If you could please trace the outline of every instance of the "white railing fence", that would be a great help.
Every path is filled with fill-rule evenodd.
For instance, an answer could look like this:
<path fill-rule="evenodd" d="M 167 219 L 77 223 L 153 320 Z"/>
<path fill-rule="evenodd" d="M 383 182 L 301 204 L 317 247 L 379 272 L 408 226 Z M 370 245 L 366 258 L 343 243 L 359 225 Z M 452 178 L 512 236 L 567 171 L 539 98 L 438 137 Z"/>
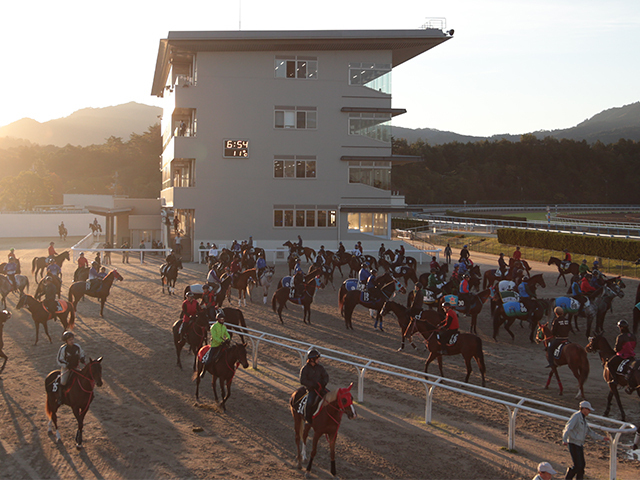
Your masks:
<path fill-rule="evenodd" d="M 362 357 L 337 350 L 272 334 L 249 328 L 239 328 L 232 326 L 227 327 L 232 330 L 239 331 L 250 339 L 252 346 L 252 367 L 257 370 L 259 347 L 262 342 L 299 353 L 301 367 L 305 362 L 306 353 L 311 346 L 320 348 L 324 358 L 355 367 L 358 375 L 358 402 L 364 402 L 365 375 L 367 371 L 380 373 L 422 383 L 426 389 L 425 422 L 431 423 L 434 400 L 433 395 L 436 387 L 505 406 L 508 416 L 508 431 L 507 448 L 511 450 L 515 449 L 516 418 L 519 410 L 563 421 L 567 421 L 575 410 L 545 402 L 499 391 L 386 363 Z M 615 480 L 617 468 L 617 451 L 621 434 L 631 434 L 639 430 L 633 424 L 590 414 L 590 426 L 605 432 L 611 436 L 610 451 L 610 480 Z"/>

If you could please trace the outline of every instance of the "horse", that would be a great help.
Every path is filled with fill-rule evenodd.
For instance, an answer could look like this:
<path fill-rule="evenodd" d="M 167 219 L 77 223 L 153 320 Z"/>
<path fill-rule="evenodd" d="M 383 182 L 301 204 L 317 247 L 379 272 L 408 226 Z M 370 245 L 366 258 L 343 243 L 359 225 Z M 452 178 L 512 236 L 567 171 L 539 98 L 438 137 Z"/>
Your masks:
<path fill-rule="evenodd" d="M 0 356 L 3 360 L 3 364 L 0 368 L 0 375 L 4 371 L 6 364 L 8 360 L 8 356 L 3 352 L 3 330 L 5 322 L 11 318 L 11 314 L 7 309 L 0 311 Z"/>
<path fill-rule="evenodd" d="M 32 272 L 34 275 L 35 281 L 38 282 L 38 273 L 40 273 L 43 278 L 47 265 L 46 261 L 48 257 L 35 257 L 32 261 Z M 61 269 L 65 260 L 70 261 L 70 256 L 69 251 L 65 251 L 55 256 L 54 257 L 54 261 Z"/>
<path fill-rule="evenodd" d="M 334 268 L 337 268 L 340 272 L 342 279 L 344 276 L 341 267 L 345 265 L 349 264 L 353 256 L 353 255 L 344 252 L 340 253 L 336 253 L 329 258 Z"/>
<path fill-rule="evenodd" d="M 258 278 L 257 282 L 250 282 L 248 286 L 249 288 L 249 297 L 252 302 L 252 296 L 253 285 L 262 287 L 263 291 L 263 304 L 267 305 L 268 297 L 268 291 L 273 279 L 275 272 L 275 267 L 271 266 L 265 268 L 261 275 Z"/>
<path fill-rule="evenodd" d="M 584 384 L 588 378 L 590 366 L 585 348 L 575 343 L 566 342 L 561 350 L 560 355 L 558 359 L 553 359 L 553 364 L 544 389 L 548 389 L 551 379 L 555 373 L 559 388 L 559 395 L 563 395 L 563 387 L 558 374 L 557 367 L 565 365 L 568 365 L 576 379 L 578 380 L 579 388 L 575 398 L 585 398 L 584 391 Z M 536 342 L 543 342 L 546 351 L 549 341 L 554 339 L 550 329 L 546 323 L 539 325 L 536 332 Z"/>
<path fill-rule="evenodd" d="M 74 276 L 73 281 L 75 282 L 80 281 L 84 281 L 88 280 L 90 269 L 90 267 L 86 266 L 88 267 L 78 267 L 74 272 Z"/>
<path fill-rule="evenodd" d="M 57 398 L 64 393 L 61 403 L 71 407 L 78 424 L 78 428 L 75 438 L 77 450 L 82 450 L 82 440 L 83 422 L 94 396 L 94 385 L 101 387 L 103 383 L 102 378 L 102 356 L 95 360 L 90 359 L 87 365 L 80 371 L 73 371 L 67 385 L 63 387 L 59 385 L 58 381 L 60 374 L 59 370 L 50 372 L 45 380 L 45 389 L 47 397 L 45 408 L 48 419 L 48 433 L 52 432 L 52 424 L 54 425 L 56 434 L 56 442 L 61 441 L 57 423 L 57 411 L 60 407 Z"/>
<path fill-rule="evenodd" d="M 305 277 L 304 289 L 303 296 L 299 298 L 290 298 L 290 289 L 295 287 L 281 287 L 274 292 L 272 299 L 272 307 L 273 311 L 278 313 L 281 323 L 284 324 L 281 313 L 288 301 L 303 306 L 304 310 L 303 315 L 303 322 L 306 323 L 311 324 L 310 319 L 311 306 L 315 294 L 316 288 L 322 286 L 318 276 L 314 276 L 313 273 Z"/>
<path fill-rule="evenodd" d="M 175 286 L 177 279 L 179 270 L 183 269 L 182 261 L 180 257 L 176 257 L 175 263 L 161 265 L 160 270 L 162 290 L 163 295 L 165 292 L 165 283 L 167 286 L 168 294 L 171 295 L 173 290 L 175 290 Z"/>
<path fill-rule="evenodd" d="M 316 256 L 316 251 L 309 247 L 300 247 L 296 244 L 294 244 L 290 241 L 287 241 L 282 245 L 288 247 L 291 253 L 295 253 L 301 258 L 304 256 L 306 259 L 307 263 L 310 263 L 312 259 Z"/>
<path fill-rule="evenodd" d="M 205 342 L 207 337 L 207 332 L 209 328 L 209 318 L 206 311 L 202 311 L 195 315 L 196 318 L 192 320 L 186 332 L 180 335 L 179 331 L 183 320 L 181 316 L 172 326 L 172 331 L 177 360 L 177 366 L 182 370 L 182 365 L 180 355 L 185 344 L 189 343 L 189 349 L 194 355 L 193 371 L 196 371 L 196 357 L 199 350 Z"/>
<path fill-rule="evenodd" d="M 45 293 L 46 284 L 43 278 L 37 285 L 34 297 L 39 301 Z M 61 293 L 62 281 L 59 277 L 54 275 L 50 275 L 51 281 L 54 284 L 58 298 L 61 298 Z"/>
<path fill-rule="evenodd" d="M 381 311 L 381 316 L 385 316 L 390 313 L 392 313 L 396 316 L 401 332 L 401 346 L 396 350 L 400 352 L 405 349 L 405 340 L 408 340 L 411 346 L 415 349 L 417 348 L 412 339 L 413 333 L 413 328 L 412 321 L 408 314 L 409 308 L 402 305 L 394 301 L 385 302 Z M 424 321 L 428 317 L 434 319 L 434 322 L 439 322 L 443 319 L 443 315 L 439 312 L 428 310 L 424 310 L 419 314 L 420 320 Z"/>
<path fill-rule="evenodd" d="M 582 313 L 579 312 L 579 306 L 571 304 L 578 302 L 568 297 L 560 297 L 556 299 L 556 305 L 561 306 L 568 315 L 569 321 L 574 320 L 576 331 L 579 331 L 577 320 L 579 316 L 584 316 L 587 320 L 586 336 L 588 339 L 591 335 L 591 328 L 594 318 L 596 322 L 594 333 L 602 333 L 603 329 L 604 321 L 607 311 L 611 309 L 613 299 L 617 296 L 623 298 L 625 293 L 621 290 L 626 286 L 619 276 L 606 281 L 604 285 L 593 293 L 588 306 L 585 306 Z"/>
<path fill-rule="evenodd" d="M 14 262 L 16 265 L 16 274 L 21 274 L 21 267 L 20 260 L 16 258 L 15 258 Z M 8 262 L 2 262 L 4 263 L 0 263 L 0 272 L 4 272 L 4 270 Z"/>
<path fill-rule="evenodd" d="M 556 281 L 555 285 L 557 285 L 560 278 L 564 280 L 566 287 L 567 285 L 565 274 L 578 275 L 579 273 L 579 264 L 574 262 L 570 263 L 569 267 L 565 269 L 562 268 L 563 261 L 556 257 L 551 256 L 548 262 L 548 265 L 556 265 L 559 273 L 558 277 Z"/>
<path fill-rule="evenodd" d="M 350 392 L 353 384 L 346 388 L 340 388 L 336 391 L 327 393 L 322 401 L 319 412 L 315 414 L 311 424 L 305 424 L 304 409 L 300 407 L 301 399 L 305 396 L 306 389 L 302 386 L 292 393 L 289 403 L 294 422 L 295 440 L 297 451 L 297 463 L 298 469 L 302 469 L 302 461 L 306 459 L 306 442 L 310 431 L 313 427 L 312 448 L 305 474 L 309 477 L 312 467 L 313 461 L 317 452 L 317 443 L 324 434 L 329 442 L 331 466 L 331 474 L 336 478 L 335 446 L 338 432 L 343 414 L 346 413 L 349 419 L 358 418 L 353 403 L 353 398 Z"/>
<path fill-rule="evenodd" d="M 505 305 L 509 306 L 506 310 L 499 293 L 494 296 L 497 305 L 493 313 L 493 339 L 497 342 L 498 335 L 500 326 L 504 324 L 505 329 L 514 341 L 515 337 L 510 328 L 516 319 L 530 321 L 531 327 L 531 331 L 529 336 L 530 342 L 534 343 L 534 337 L 536 328 L 543 317 L 551 314 L 552 307 L 554 303 L 554 299 L 531 299 L 535 306 L 532 319 L 529 311 L 520 311 L 520 302 L 509 302 Z M 518 307 L 511 305 L 517 303 Z"/>
<path fill-rule="evenodd" d="M 100 316 L 103 317 L 104 306 L 109 295 L 111 286 L 115 280 L 123 281 L 123 277 L 114 269 L 108 273 L 106 277 L 102 281 L 97 289 L 87 290 L 87 286 L 86 282 L 75 282 L 70 286 L 68 296 L 68 301 L 73 303 L 73 307 L 77 310 L 77 304 L 85 295 L 99 299 L 101 304 L 100 312 Z"/>
<path fill-rule="evenodd" d="M 496 276 L 496 273 L 500 271 L 499 269 L 491 269 L 484 272 L 483 279 L 483 289 L 493 286 L 496 281 L 507 280 L 516 281 L 524 275 L 524 269 L 528 274 L 530 271 L 530 266 L 523 260 L 517 260 L 510 258 L 508 269 L 505 276 Z M 519 263 L 520 269 L 518 266 Z"/>
<path fill-rule="evenodd" d="M 357 305 L 361 305 L 371 310 L 376 312 L 374 328 L 378 328 L 383 332 L 383 319 L 380 313 L 384 303 L 394 297 L 397 291 L 406 292 L 406 290 L 397 279 L 395 279 L 389 272 L 375 279 L 375 285 L 379 293 L 379 297 L 372 301 L 363 299 L 364 292 L 357 289 L 353 290 L 349 290 L 346 284 L 348 280 L 344 282 L 339 291 L 339 308 L 341 313 L 345 319 L 345 328 L 353 330 L 352 319 L 352 313 Z"/>
<path fill-rule="evenodd" d="M 408 266 L 400 266 L 402 267 L 396 267 L 396 270 L 390 272 L 394 277 L 400 279 L 404 280 L 405 287 L 408 287 L 408 281 L 411 280 L 414 284 L 414 285 L 418 282 L 418 278 L 415 270 Z M 398 268 L 401 270 L 398 272 Z"/>
<path fill-rule="evenodd" d="M 0 274 L 0 294 L 3 305 L 6 310 L 7 307 L 6 298 L 11 291 L 15 291 L 13 285 L 7 276 Z M 17 285 L 17 291 L 20 296 L 24 295 L 25 288 L 28 294 L 29 291 L 29 282 L 28 277 L 21 275 L 16 274 L 14 277 Z"/>
<path fill-rule="evenodd" d="M 26 294 L 21 297 L 16 306 L 18 310 L 24 307 L 30 312 L 36 328 L 36 337 L 34 345 L 37 345 L 40 325 L 42 324 L 45 333 L 52 344 L 52 341 L 48 331 L 47 323 L 49 319 L 59 319 L 65 331 L 69 329 L 73 329 L 75 324 L 75 306 L 69 302 L 62 300 L 57 300 L 60 310 L 53 314 L 46 310 L 43 303 L 31 296 Z"/>
<path fill-rule="evenodd" d="M 628 382 L 624 375 L 620 375 L 615 372 L 610 370 L 608 363 L 616 354 L 602 333 L 599 333 L 590 338 L 585 350 L 589 353 L 598 352 L 603 368 L 603 377 L 610 389 L 607 400 L 607 406 L 603 416 L 607 417 L 610 413 L 612 398 L 615 397 L 618 406 L 621 413 L 622 421 L 625 421 L 625 414 L 618 391 L 618 387 L 623 387 L 628 386 Z M 640 395 L 640 390 L 637 385 L 640 385 L 640 370 L 633 368 L 631 375 L 633 375 L 636 387 L 634 390 Z"/>
<path fill-rule="evenodd" d="M 247 360 L 246 343 L 238 344 L 237 343 L 227 347 L 223 347 L 223 350 L 215 363 L 209 363 L 205 370 L 212 374 L 212 385 L 215 401 L 218 402 L 218 398 L 216 388 L 216 380 L 219 380 L 222 400 L 219 406 L 226 412 L 226 402 L 229 398 L 231 393 L 231 384 L 236 372 L 238 366 L 241 365 L 246 369 L 249 365 Z M 199 401 L 199 387 L 201 379 L 200 374 L 205 367 L 202 362 L 203 356 L 211 347 L 205 344 L 199 351 L 197 357 L 197 370 L 194 374 L 194 378 L 196 382 L 196 401 Z M 227 391 L 225 395 L 225 382 Z"/>
<path fill-rule="evenodd" d="M 258 281 L 257 272 L 255 268 L 253 268 L 237 274 L 231 283 L 231 288 L 227 289 L 229 302 L 230 302 L 231 293 L 231 289 L 235 289 L 238 290 L 238 306 L 241 306 L 241 303 L 244 299 L 244 306 L 246 306 L 246 301 L 247 293 L 249 290 L 248 286 L 251 279 L 256 284 Z"/>
<path fill-rule="evenodd" d="M 487 300 L 491 297 L 491 289 L 486 289 L 474 295 L 470 294 L 471 298 L 470 305 L 465 305 L 461 306 L 457 305 L 453 305 L 453 308 L 460 314 L 471 317 L 470 332 L 477 334 L 477 318 Z M 439 300 L 441 307 L 446 300 L 443 295 Z"/>
<path fill-rule="evenodd" d="M 62 225 L 60 225 L 59 224 L 58 229 L 60 240 L 65 241 L 67 241 L 66 240 L 68 233 L 67 228 Z"/>
<path fill-rule="evenodd" d="M 99 234 L 102 233 L 102 229 L 100 224 L 91 222 L 93 223 L 89 223 L 89 227 L 92 233 L 92 234 L 95 238 L 99 237 Z"/>
<path fill-rule="evenodd" d="M 430 354 L 425 363 L 425 373 L 428 373 L 428 367 L 433 360 L 437 359 L 441 376 L 444 377 L 442 355 L 440 343 L 437 337 L 438 325 L 441 321 L 441 317 L 437 312 L 428 310 L 422 312 L 420 319 L 415 319 L 412 323 L 408 314 L 408 310 L 405 306 L 395 302 L 389 302 L 385 308 L 395 313 L 402 328 L 405 324 L 403 336 L 410 336 L 416 331 L 420 333 L 424 339 Z M 457 337 L 452 344 L 447 345 L 445 355 L 462 355 L 467 369 L 465 383 L 468 383 L 472 372 L 471 359 L 475 359 L 481 374 L 483 388 L 484 387 L 486 370 L 481 338 L 473 333 L 457 333 L 452 338 Z"/>

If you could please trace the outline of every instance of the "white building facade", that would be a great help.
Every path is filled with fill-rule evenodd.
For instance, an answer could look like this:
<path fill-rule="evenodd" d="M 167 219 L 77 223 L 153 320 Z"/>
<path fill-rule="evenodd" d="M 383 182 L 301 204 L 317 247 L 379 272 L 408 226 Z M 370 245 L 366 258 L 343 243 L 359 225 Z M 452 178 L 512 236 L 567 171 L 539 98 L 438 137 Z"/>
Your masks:
<path fill-rule="evenodd" d="M 391 213 L 406 210 L 404 198 L 391 191 L 391 163 L 421 160 L 392 156 L 390 120 L 406 110 L 392 107 L 391 71 L 396 66 L 452 38 L 438 29 L 421 30 L 377 31 L 170 32 L 168 38 L 161 40 L 151 94 L 164 98 L 162 171 L 163 175 L 161 198 L 167 214 L 177 217 L 177 224 L 183 233 L 182 245 L 195 250 L 201 241 L 227 244 L 250 236 L 264 248 L 280 247 L 284 241 L 301 235 L 307 246 L 333 248 L 342 240 L 348 248 L 356 241 L 373 246 L 389 238 Z M 165 227 L 170 245 L 175 229 Z"/>

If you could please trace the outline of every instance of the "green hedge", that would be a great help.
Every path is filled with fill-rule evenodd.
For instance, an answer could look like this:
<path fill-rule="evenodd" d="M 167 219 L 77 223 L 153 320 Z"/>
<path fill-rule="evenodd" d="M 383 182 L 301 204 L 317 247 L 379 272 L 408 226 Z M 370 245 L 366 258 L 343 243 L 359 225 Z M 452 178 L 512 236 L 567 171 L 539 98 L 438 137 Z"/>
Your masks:
<path fill-rule="evenodd" d="M 568 234 L 516 229 L 498 229 L 497 233 L 499 242 L 503 244 L 516 245 L 561 251 L 566 249 L 573 253 L 623 260 L 634 261 L 640 258 L 640 241 L 619 238 L 601 237 L 586 235 Z"/>
<path fill-rule="evenodd" d="M 391 218 L 391 225 L 392 229 L 400 229 L 402 230 L 417 227 L 429 227 L 429 221 L 424 221 L 412 219 L 402 218 Z"/>
<path fill-rule="evenodd" d="M 497 215 L 482 213 L 471 212 L 467 213 L 459 212 L 460 211 L 447 210 L 445 215 L 449 216 L 467 218 L 493 219 L 495 220 L 518 221 L 527 221 L 527 217 L 519 216 Z"/>

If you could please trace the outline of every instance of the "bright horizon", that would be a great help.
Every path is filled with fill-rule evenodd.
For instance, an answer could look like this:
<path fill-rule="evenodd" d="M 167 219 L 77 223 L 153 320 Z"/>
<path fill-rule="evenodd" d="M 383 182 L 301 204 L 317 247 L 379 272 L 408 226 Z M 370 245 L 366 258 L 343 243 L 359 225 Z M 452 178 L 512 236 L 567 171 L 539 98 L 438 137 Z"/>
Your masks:
<path fill-rule="evenodd" d="M 446 29 L 456 30 L 453 39 L 395 68 L 392 75 L 393 107 L 408 109 L 408 113 L 394 118 L 395 127 L 428 128 L 478 136 L 570 128 L 603 110 L 639 102 L 640 67 L 636 50 L 640 42 L 640 3 L 634 0 L 614 0 L 607 2 L 567 0 L 533 0 L 526 2 L 457 0 L 424 2 L 413 0 L 359 4 L 331 0 L 302 8 L 299 3 L 288 0 L 265 2 L 254 0 L 232 0 L 226 3 L 198 0 L 181 4 L 164 0 L 152 3 L 115 0 L 106 6 L 71 0 L 60 4 L 16 2 L 4 6 L 6 23 L 0 33 L 1 42 L 6 46 L 4 75 L 0 75 L 0 127 L 26 117 L 42 122 L 67 116 L 78 110 L 134 102 L 160 106 L 160 100 L 150 94 L 159 42 L 169 31 L 192 30 L 238 30 L 241 10 L 241 30 L 360 30 L 417 29 L 430 18 L 446 17 Z"/>

